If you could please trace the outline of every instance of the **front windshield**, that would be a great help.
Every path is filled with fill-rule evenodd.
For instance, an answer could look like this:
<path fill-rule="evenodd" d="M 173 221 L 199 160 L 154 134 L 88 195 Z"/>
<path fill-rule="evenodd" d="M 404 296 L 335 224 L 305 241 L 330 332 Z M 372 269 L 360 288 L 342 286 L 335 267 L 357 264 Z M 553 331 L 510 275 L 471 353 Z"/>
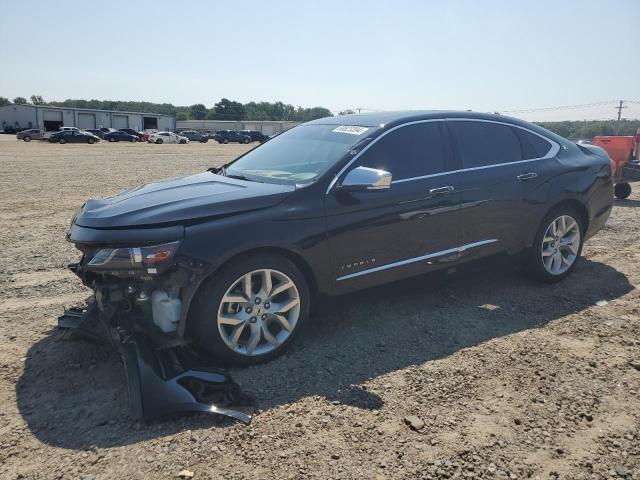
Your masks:
<path fill-rule="evenodd" d="M 239 176 L 266 182 L 289 183 L 308 183 L 314 181 L 345 155 L 358 143 L 369 137 L 375 129 L 370 127 L 308 124 L 293 128 L 273 138 L 254 150 L 250 151 L 227 168 L 225 173 L 230 176 Z"/>

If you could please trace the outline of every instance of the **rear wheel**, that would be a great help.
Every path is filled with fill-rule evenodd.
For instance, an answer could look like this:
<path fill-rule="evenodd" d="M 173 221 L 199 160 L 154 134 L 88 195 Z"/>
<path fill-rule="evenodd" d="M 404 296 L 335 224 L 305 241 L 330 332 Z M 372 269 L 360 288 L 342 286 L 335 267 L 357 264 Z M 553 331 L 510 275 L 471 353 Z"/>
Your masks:
<path fill-rule="evenodd" d="M 541 223 L 537 233 L 530 253 L 529 270 L 533 276 L 547 283 L 554 283 L 566 278 L 575 267 L 580 257 L 584 239 L 584 228 L 581 217 L 575 210 L 569 207 L 561 207 L 550 212 Z"/>
<path fill-rule="evenodd" d="M 249 139 L 245 139 L 244 138 L 243 143 L 246 144 L 250 143 L 250 140 Z"/>
<path fill-rule="evenodd" d="M 310 306 L 310 293 L 306 280 L 294 263 L 278 255 L 266 254 L 262 255 L 250 255 L 231 262 L 218 274 L 208 280 L 200 290 L 190 317 L 190 323 L 201 348 L 227 364 L 248 365 L 266 362 L 282 354 L 299 333 L 309 314 Z"/>
<path fill-rule="evenodd" d="M 112 137 L 110 137 L 109 140 L 109 142 L 115 142 L 115 139 Z"/>
<path fill-rule="evenodd" d="M 60 138 L 59 141 L 60 144 L 65 144 L 66 142 L 67 141 L 63 138 Z"/>
<path fill-rule="evenodd" d="M 616 184 L 614 188 L 614 195 L 619 199 L 625 199 L 629 197 L 632 191 L 631 187 L 629 183 L 619 183 L 621 184 Z"/>
<path fill-rule="evenodd" d="M 228 139 L 224 139 L 222 143 L 224 144 L 228 144 L 229 142 L 229 140 Z"/>

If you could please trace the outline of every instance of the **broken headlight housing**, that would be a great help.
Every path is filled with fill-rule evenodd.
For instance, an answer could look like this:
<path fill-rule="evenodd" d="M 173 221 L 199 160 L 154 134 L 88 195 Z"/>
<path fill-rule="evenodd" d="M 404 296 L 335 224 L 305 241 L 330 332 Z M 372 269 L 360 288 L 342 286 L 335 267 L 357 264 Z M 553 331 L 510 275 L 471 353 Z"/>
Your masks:
<path fill-rule="evenodd" d="M 128 247 L 106 248 L 98 249 L 86 265 L 86 270 L 100 272 L 116 272 L 134 275 L 141 272 L 153 275 L 171 265 L 173 260 L 180 245 L 179 241 L 158 245 L 142 247 Z"/>

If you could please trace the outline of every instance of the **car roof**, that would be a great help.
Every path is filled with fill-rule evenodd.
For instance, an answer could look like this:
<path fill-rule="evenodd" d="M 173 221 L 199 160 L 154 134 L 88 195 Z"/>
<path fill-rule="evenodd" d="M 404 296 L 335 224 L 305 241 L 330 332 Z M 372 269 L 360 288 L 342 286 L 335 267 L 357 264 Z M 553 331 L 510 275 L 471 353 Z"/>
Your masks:
<path fill-rule="evenodd" d="M 441 110 L 425 110 L 421 111 L 401 111 L 379 112 L 332 116 L 334 117 L 326 117 L 308 122 L 305 124 L 328 125 L 347 125 L 373 127 L 388 128 L 408 122 L 435 119 L 450 119 L 457 118 L 510 123 L 536 132 L 547 137 L 550 137 L 562 144 L 566 144 L 566 139 L 537 125 L 512 117 L 501 115 L 497 113 L 485 113 L 469 111 Z"/>
<path fill-rule="evenodd" d="M 384 126 L 391 124 L 405 123 L 411 121 L 445 118 L 460 118 L 481 119 L 498 121 L 502 120 L 515 121 L 519 120 L 493 113 L 484 113 L 468 111 L 440 110 L 416 110 L 414 111 L 400 111 L 378 112 L 345 115 L 341 115 L 330 117 L 326 117 L 308 122 L 310 124 L 343 125 L 356 125 L 373 127 Z"/>

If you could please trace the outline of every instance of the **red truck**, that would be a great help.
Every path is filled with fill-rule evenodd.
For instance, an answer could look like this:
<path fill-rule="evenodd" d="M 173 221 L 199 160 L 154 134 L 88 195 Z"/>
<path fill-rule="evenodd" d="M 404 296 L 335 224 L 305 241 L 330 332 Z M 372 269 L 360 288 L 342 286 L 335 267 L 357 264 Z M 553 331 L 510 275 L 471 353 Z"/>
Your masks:
<path fill-rule="evenodd" d="M 630 182 L 640 181 L 640 164 L 638 158 L 640 147 L 640 128 L 635 136 L 597 136 L 593 138 L 592 144 L 602 148 L 607 152 L 612 162 L 612 168 L 615 187 L 614 193 L 617 198 L 623 199 L 628 197 L 631 193 Z"/>

